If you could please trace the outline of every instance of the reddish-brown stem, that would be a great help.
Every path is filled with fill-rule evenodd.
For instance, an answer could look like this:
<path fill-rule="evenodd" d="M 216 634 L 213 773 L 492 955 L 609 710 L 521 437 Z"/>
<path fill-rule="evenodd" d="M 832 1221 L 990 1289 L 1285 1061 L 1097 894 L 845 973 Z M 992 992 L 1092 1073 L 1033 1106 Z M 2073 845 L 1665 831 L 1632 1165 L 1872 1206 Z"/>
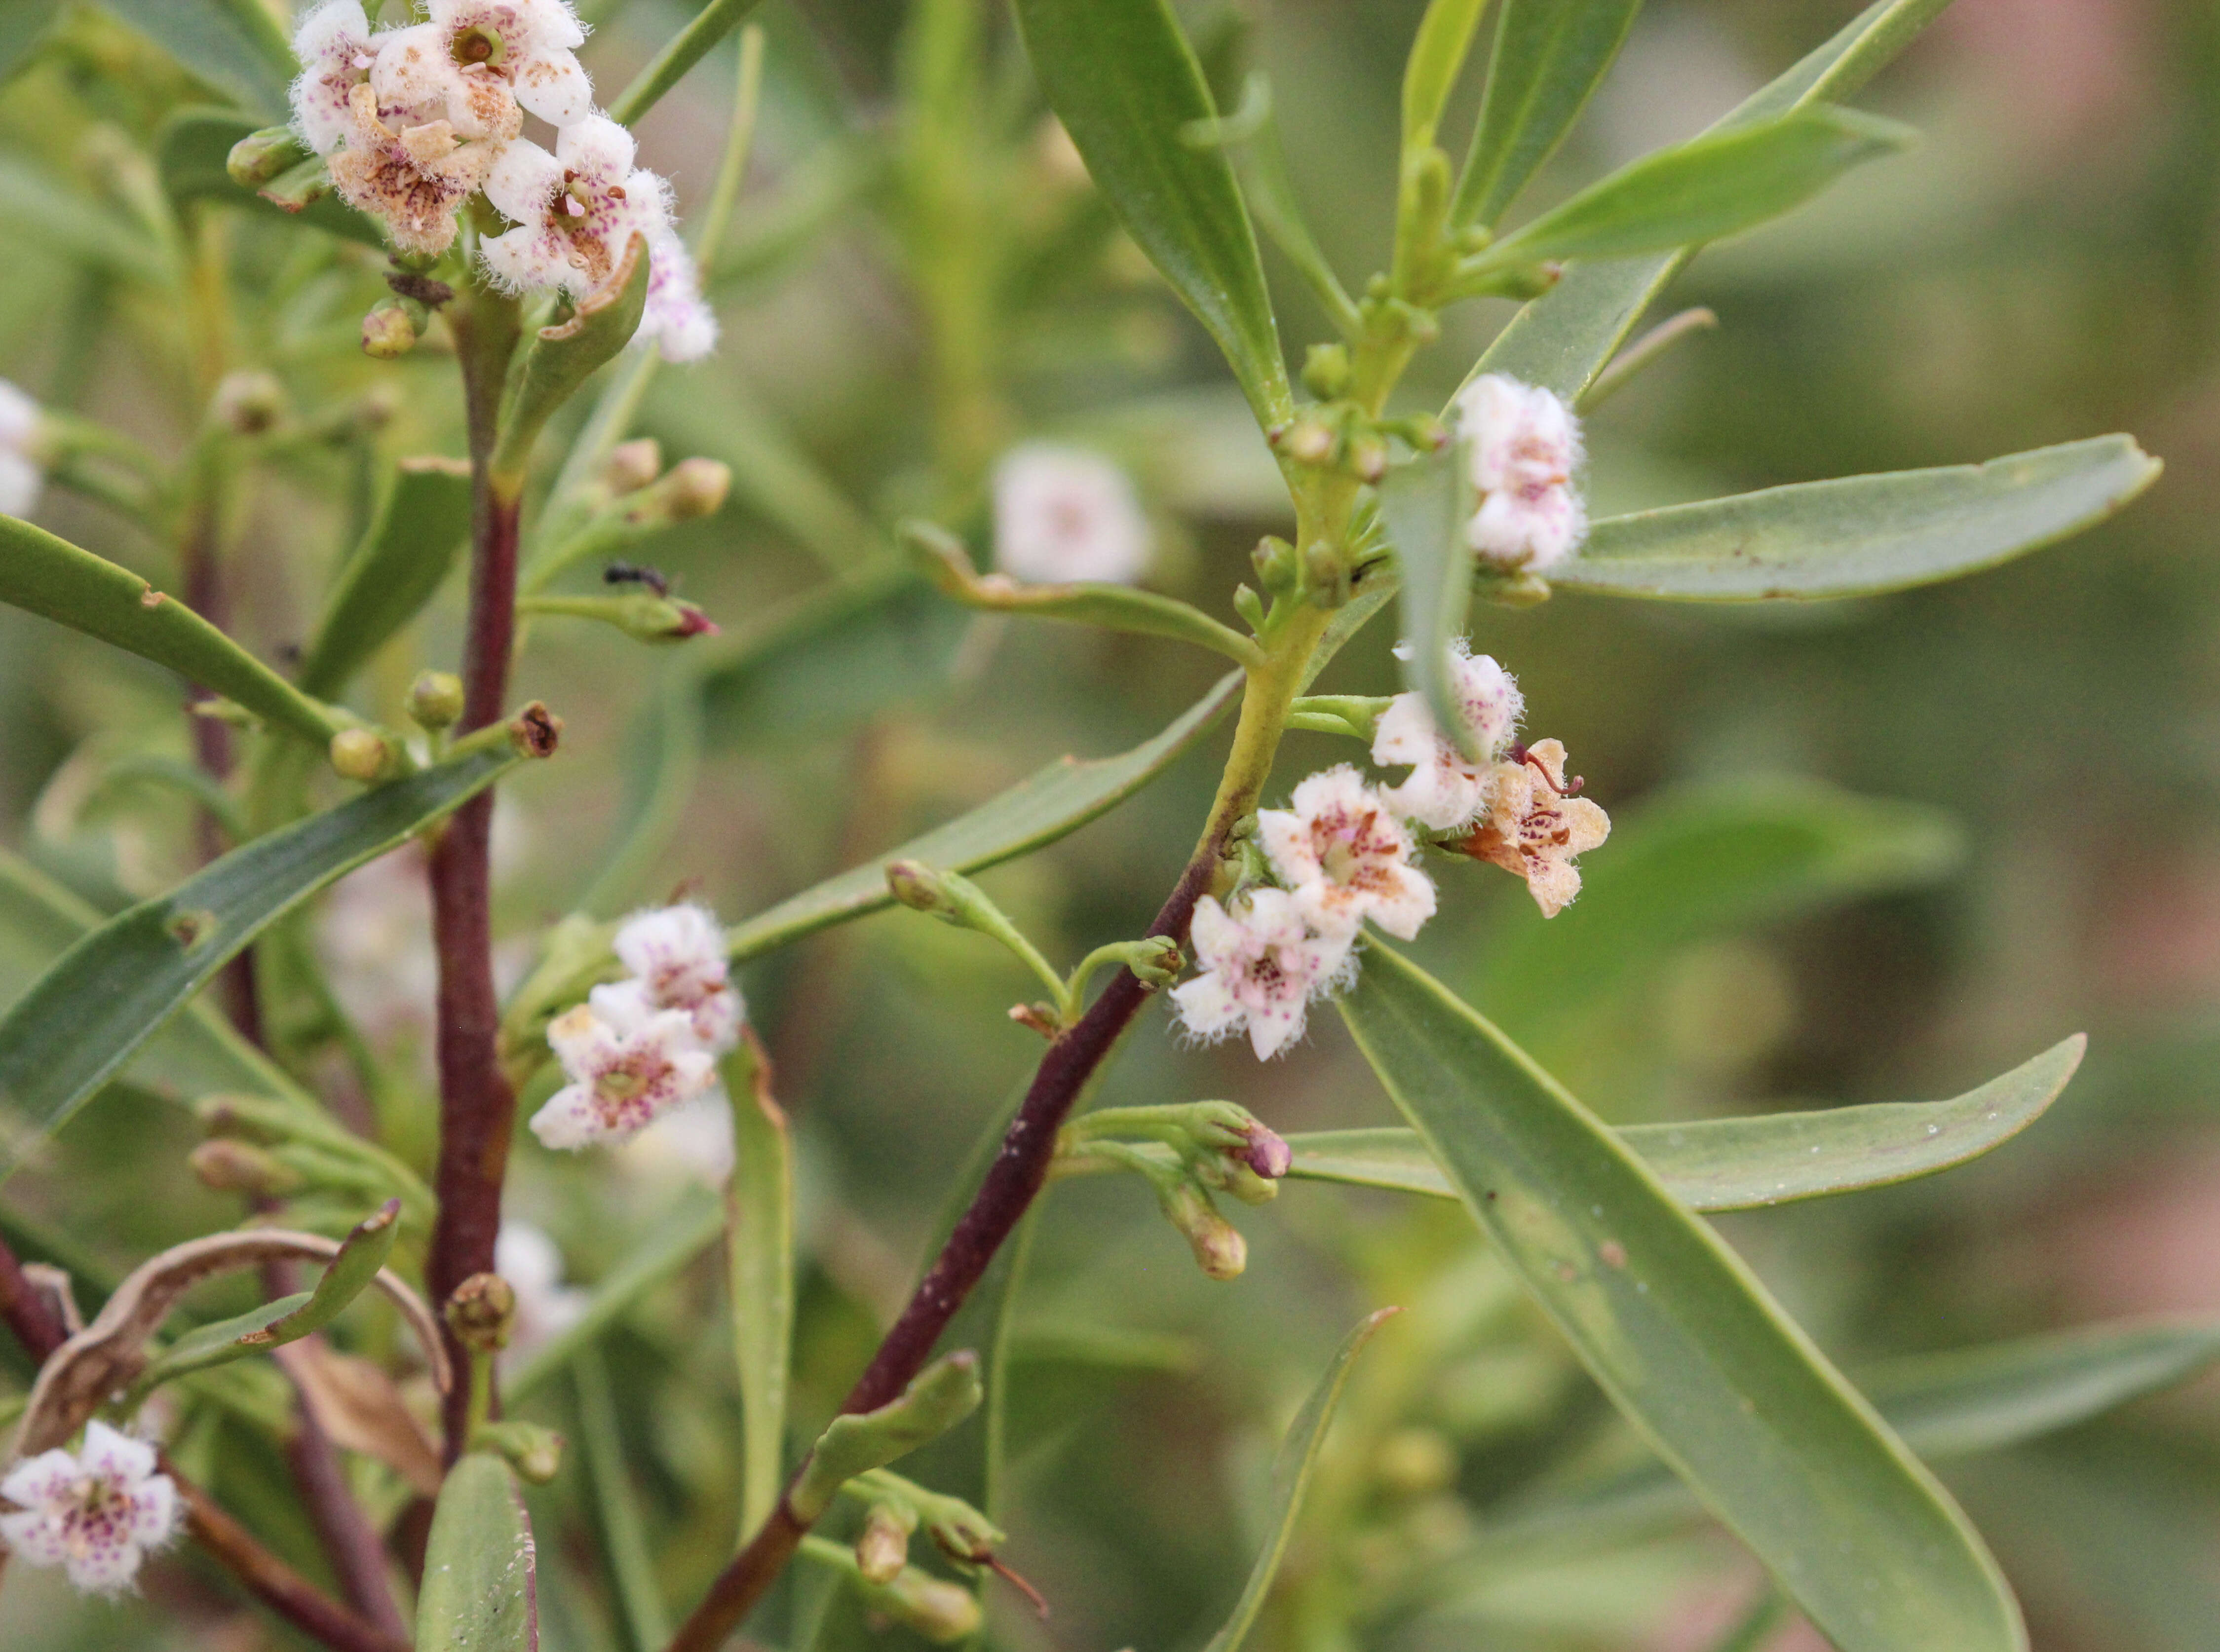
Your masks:
<path fill-rule="evenodd" d="M 435 1302 L 442 1302 L 465 1277 L 491 1269 L 516 1100 L 498 1054 L 499 1006 L 492 968 L 490 832 L 493 796 L 486 792 L 462 807 L 440 832 L 429 867 L 438 971 L 436 1049 L 440 1090 L 440 1144 L 435 1181 L 438 1211 L 426 1264 L 426 1281 Z M 502 715 L 513 645 L 521 503 L 514 488 L 491 471 L 502 390 L 518 334 L 514 304 L 479 290 L 448 310 L 463 367 L 473 478 L 472 558 L 463 670 L 465 732 L 492 723 Z M 446 1448 L 451 1462 L 465 1449 L 469 1395 L 458 1382 L 445 1401 Z M 467 1354 L 449 1335 L 449 1351 L 458 1369 L 467 1368 Z"/>
<path fill-rule="evenodd" d="M 1059 1130 L 1082 1089 L 1146 1001 L 1149 989 L 1131 973 L 1121 969 L 1077 1022 L 1050 1047 L 981 1187 L 842 1407 L 849 1413 L 874 1409 L 894 1399 L 923 1369 L 941 1335 L 1045 1183 Z M 789 1562 L 808 1527 L 783 1496 L 772 1514 L 719 1577 L 670 1643 L 669 1652 L 717 1652 Z M 1221 811 L 1216 828 L 1205 838 L 1148 932 L 1184 938 L 1194 908 L 1219 864 L 1232 812 Z"/>
<path fill-rule="evenodd" d="M 291 1624 L 338 1652 L 407 1652 L 407 1636 L 378 1629 L 332 1599 L 272 1554 L 163 1455 L 160 1468 L 176 1484 L 190 1534 L 253 1594 Z M 0 1239 L 0 1315 L 34 1361 L 43 1364 L 67 1340 L 65 1327 L 51 1303 L 29 1283 L 11 1249 Z"/>

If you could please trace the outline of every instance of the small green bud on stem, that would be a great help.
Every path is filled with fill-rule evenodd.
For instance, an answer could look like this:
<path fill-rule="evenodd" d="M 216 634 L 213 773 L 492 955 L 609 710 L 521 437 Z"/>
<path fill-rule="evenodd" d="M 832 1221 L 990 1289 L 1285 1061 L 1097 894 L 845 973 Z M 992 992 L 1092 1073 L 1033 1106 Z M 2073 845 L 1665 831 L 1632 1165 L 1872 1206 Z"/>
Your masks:
<path fill-rule="evenodd" d="M 917 1511 L 905 1503 L 883 1500 L 871 1505 L 854 1547 L 858 1569 L 867 1581 L 882 1586 L 894 1580 L 907 1564 L 909 1538 L 920 1521 Z"/>
<path fill-rule="evenodd" d="M 641 437 L 620 443 L 611 450 L 602 468 L 600 480 L 613 496 L 631 494 L 652 483 L 664 471 L 660 445 L 653 437 Z"/>
<path fill-rule="evenodd" d="M 244 1141 L 221 1138 L 199 1144 L 188 1156 L 189 1166 L 203 1185 L 220 1192 L 234 1192 L 259 1199 L 282 1198 L 298 1191 L 306 1182 L 302 1174 L 263 1148 Z"/>
<path fill-rule="evenodd" d="M 231 147 L 227 158 L 227 172 L 233 181 L 246 189 L 257 189 L 300 164 L 309 154 L 289 125 L 259 129 L 241 139 Z"/>
<path fill-rule="evenodd" d="M 328 757 L 333 769 L 343 777 L 365 783 L 373 783 L 387 776 L 393 766 L 394 752 L 387 739 L 375 729 L 358 727 L 342 730 L 333 737 L 329 744 Z"/>
<path fill-rule="evenodd" d="M 420 331 L 406 309 L 404 301 L 396 297 L 380 300 L 365 316 L 362 324 L 362 348 L 365 353 L 377 359 L 394 359 L 407 353 L 415 346 Z"/>
<path fill-rule="evenodd" d="M 428 669 L 420 673 L 410 687 L 407 702 L 408 715 L 420 726 L 433 733 L 448 728 L 459 720 L 464 711 L 465 693 L 461 681 L 455 674 Z"/>
<path fill-rule="evenodd" d="M 219 383 L 209 402 L 209 416 L 215 424 L 235 435 L 252 437 L 267 433 L 284 415 L 287 400 L 282 384 L 268 372 L 250 370 L 230 373 Z"/>
<path fill-rule="evenodd" d="M 560 1469 L 564 1440 L 560 1433 L 539 1424 L 516 1420 L 485 1423 L 475 1431 L 471 1442 L 471 1449 L 492 1451 L 506 1459 L 520 1478 L 531 1484 L 546 1484 L 552 1481 Z"/>

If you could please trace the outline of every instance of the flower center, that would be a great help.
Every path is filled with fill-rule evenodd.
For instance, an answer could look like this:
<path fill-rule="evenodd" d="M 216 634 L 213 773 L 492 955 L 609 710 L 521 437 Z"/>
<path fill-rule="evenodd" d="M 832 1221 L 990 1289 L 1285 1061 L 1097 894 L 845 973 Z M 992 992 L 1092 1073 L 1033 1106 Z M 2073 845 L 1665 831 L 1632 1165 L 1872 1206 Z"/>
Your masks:
<path fill-rule="evenodd" d="M 489 67 L 499 67 L 507 55 L 505 43 L 496 33 L 482 26 L 474 26 L 457 31 L 451 42 L 451 53 L 454 61 L 461 66 L 483 65 Z"/>

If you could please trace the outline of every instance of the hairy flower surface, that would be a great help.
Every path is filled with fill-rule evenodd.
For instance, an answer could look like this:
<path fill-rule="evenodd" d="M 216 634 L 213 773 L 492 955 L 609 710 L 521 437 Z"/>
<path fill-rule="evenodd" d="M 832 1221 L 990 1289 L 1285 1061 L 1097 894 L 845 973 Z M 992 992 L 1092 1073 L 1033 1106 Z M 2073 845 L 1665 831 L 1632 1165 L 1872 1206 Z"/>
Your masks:
<path fill-rule="evenodd" d="M 295 128 L 307 145 L 318 154 L 328 156 L 347 139 L 355 123 L 350 99 L 353 88 L 369 81 L 380 42 L 359 0 L 327 0 L 303 16 L 294 37 L 294 51 L 302 68 L 290 90 Z"/>
<path fill-rule="evenodd" d="M 553 1149 L 577 1150 L 593 1143 L 625 1139 L 679 1103 L 706 1090 L 714 1079 L 714 1059 L 700 1046 L 687 1012 L 645 1008 L 639 996 L 597 987 L 589 1001 L 556 1018 L 548 1029 L 547 1038 L 571 1082 L 555 1094 L 529 1121 L 541 1144 Z"/>
<path fill-rule="evenodd" d="M 618 929 L 612 948 L 634 979 L 596 989 L 596 1002 L 620 998 L 635 999 L 643 1013 L 678 1010 L 688 1015 L 690 1031 L 702 1048 L 716 1056 L 734 1048 L 746 1013 L 739 994 L 730 985 L 724 932 L 712 912 L 698 904 L 683 903 L 635 913 Z"/>
<path fill-rule="evenodd" d="M 634 233 L 647 236 L 651 245 L 667 234 L 670 220 L 667 188 L 655 172 L 634 167 L 635 146 L 632 133 L 614 121 L 596 114 L 560 129 L 553 153 L 527 140 L 507 145 L 485 181 L 488 199 L 518 227 L 482 243 L 481 256 L 487 269 L 502 284 L 518 291 L 557 288 L 583 299 L 608 283 Z"/>
<path fill-rule="evenodd" d="M 18 1464 L 0 1482 L 0 1498 L 16 1506 L 0 1517 L 0 1539 L 28 1565 L 63 1568 L 74 1586 L 86 1593 L 115 1593 L 129 1587 L 147 1554 L 174 1536 L 180 1511 L 175 1483 L 158 1470 L 154 1448 L 96 1420 L 89 1423 L 78 1453 L 53 1449 Z"/>
<path fill-rule="evenodd" d="M 1389 934 L 1409 940 L 1436 909 L 1436 893 L 1431 880 L 1412 864 L 1413 840 L 1388 805 L 1352 767 L 1340 765 L 1308 776 L 1294 789 L 1289 810 L 1259 810 L 1259 833 L 1275 874 L 1292 893 L 1298 911 L 1321 933 L 1351 932 L 1368 917 Z"/>
<path fill-rule="evenodd" d="M 1251 891 L 1244 907 L 1231 913 L 1209 895 L 1197 902 L 1190 935 L 1201 974 L 1171 991 L 1181 1023 L 1192 1036 L 1212 1042 L 1244 1029 L 1258 1060 L 1269 1059 L 1303 1033 L 1307 1001 L 1331 983 L 1350 956 L 1350 936 L 1313 934 L 1293 896 L 1283 889 L 1261 888 Z"/>
<path fill-rule="evenodd" d="M 1525 751 L 1523 760 L 1497 765 L 1487 817 L 1460 848 L 1475 857 L 1488 860 L 1524 878 L 1545 917 L 1553 917 L 1575 898 L 1581 883 L 1575 857 L 1605 842 L 1611 826 L 1606 812 L 1593 801 L 1566 794 L 1565 748 L 1555 739 L 1537 742 Z"/>
<path fill-rule="evenodd" d="M 590 1293 L 564 1282 L 564 1272 L 562 1253 L 552 1237 L 536 1225 L 512 1218 L 502 1222 L 495 1245 L 495 1270 L 511 1287 L 516 1302 L 508 1344 L 502 1352 L 504 1365 L 518 1362 L 578 1321 Z"/>
<path fill-rule="evenodd" d="M 35 508 L 43 488 L 44 468 L 37 446 L 43 418 L 38 403 L 13 383 L 0 379 L 0 514 L 22 517 Z"/>
<path fill-rule="evenodd" d="M 1570 482 L 1582 455 L 1577 420 L 1554 393 L 1497 373 L 1479 377 L 1459 396 L 1457 404 L 1470 458 L 1472 480 L 1483 499 L 1467 531 L 1470 545 L 1485 560 L 1539 571 L 1563 560 L 1579 543 L 1586 532 L 1585 509 Z"/>
<path fill-rule="evenodd" d="M 720 332 L 716 315 L 702 296 L 699 273 L 691 255 L 676 233 L 667 229 L 651 239 L 649 284 L 639 338 L 657 341 L 665 359 L 681 363 L 700 359 L 714 350 Z"/>
<path fill-rule="evenodd" d="M 504 109 L 519 106 L 562 128 L 583 118 L 592 111 L 592 86 L 573 49 L 584 41 L 584 30 L 564 0 L 428 0 L 427 22 L 396 30 L 382 37 L 371 76 L 380 103 L 388 107 L 441 103 L 458 132 L 471 138 L 490 136 L 508 122 Z"/>
<path fill-rule="evenodd" d="M 503 138 L 498 132 L 471 141 L 459 137 L 453 122 L 427 108 L 383 110 L 373 88 L 364 82 L 350 92 L 351 125 L 343 146 L 329 156 L 328 165 L 335 190 L 350 204 L 382 220 L 396 249 L 428 257 L 443 253 L 455 240 L 458 213 L 469 196 L 484 183 Z"/>
<path fill-rule="evenodd" d="M 1412 765 L 1412 772 L 1400 785 L 1381 791 L 1381 800 L 1398 814 L 1433 830 L 1452 830 L 1477 820 L 1487 804 L 1494 757 L 1507 745 L 1525 708 L 1514 679 L 1489 655 L 1472 656 L 1462 638 L 1454 644 L 1450 669 L 1462 712 L 1488 762 L 1471 763 L 1441 730 L 1424 695 L 1414 691 L 1395 696 L 1377 720 L 1371 752 L 1374 763 L 1384 767 Z"/>
<path fill-rule="evenodd" d="M 1120 467 L 1100 454 L 1051 443 L 1026 443 L 1007 452 L 996 465 L 993 480 L 995 558 L 997 568 L 1018 579 L 1034 583 L 1133 583 L 1146 570 L 1151 553 L 1151 529 L 1130 481 Z"/>

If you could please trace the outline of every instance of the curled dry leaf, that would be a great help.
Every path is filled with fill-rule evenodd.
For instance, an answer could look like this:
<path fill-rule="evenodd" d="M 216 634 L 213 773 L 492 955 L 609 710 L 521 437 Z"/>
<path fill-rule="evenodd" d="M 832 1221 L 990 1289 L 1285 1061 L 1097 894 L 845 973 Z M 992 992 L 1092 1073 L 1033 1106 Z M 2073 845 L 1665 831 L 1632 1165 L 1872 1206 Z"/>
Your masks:
<path fill-rule="evenodd" d="M 147 1345 L 184 1294 L 209 1277 L 281 1260 L 304 1260 L 328 1265 L 339 1257 L 342 1243 L 311 1233 L 271 1229 L 209 1235 L 161 1252 L 127 1276 L 91 1324 L 69 1339 L 45 1364 L 28 1401 L 12 1456 L 28 1456 L 64 1445 L 112 1394 L 128 1387 L 150 1362 Z M 452 1378 L 434 1318 L 420 1295 L 389 1270 L 380 1270 L 374 1281 L 409 1323 L 423 1348 L 436 1384 L 444 1393 Z"/>

